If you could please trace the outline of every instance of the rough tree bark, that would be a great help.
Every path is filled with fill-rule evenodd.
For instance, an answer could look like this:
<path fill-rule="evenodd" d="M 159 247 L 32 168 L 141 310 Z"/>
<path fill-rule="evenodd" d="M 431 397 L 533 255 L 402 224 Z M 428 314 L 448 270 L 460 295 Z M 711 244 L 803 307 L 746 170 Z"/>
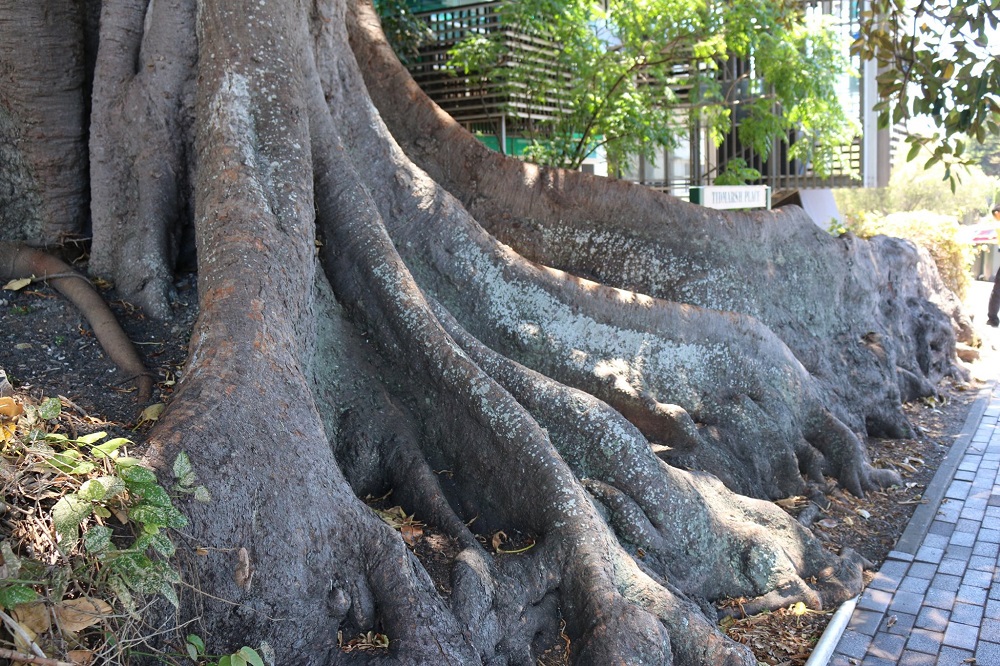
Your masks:
<path fill-rule="evenodd" d="M 754 215 L 712 213 L 629 185 L 514 163 L 483 150 L 421 95 L 386 49 L 370 7 L 352 0 L 133 0 L 103 3 L 94 78 L 88 165 L 71 171 L 92 198 L 92 271 L 112 276 L 122 292 L 157 316 L 169 316 L 172 274 L 192 221 L 196 231 L 200 311 L 183 380 L 149 440 L 148 461 L 162 471 L 184 450 L 216 501 L 186 506 L 192 524 L 177 558 L 185 576 L 181 613 L 161 621 L 195 620 L 216 651 L 249 643 L 283 664 L 368 663 L 527 664 L 564 621 L 576 664 L 755 664 L 754 656 L 718 632 L 713 601 L 743 596 L 749 609 L 772 608 L 800 600 L 815 608 L 832 605 L 859 591 L 862 560 L 851 553 L 832 554 L 768 499 L 822 489 L 831 477 L 857 493 L 894 479 L 865 458 L 864 431 L 905 433 L 900 397 L 928 391 L 953 365 L 954 334 L 929 278 L 914 286 L 915 251 L 896 242 L 829 238 L 791 210 Z M 460 544 L 445 597 L 400 537 L 358 498 L 391 490 L 395 501 Z M 40 136 L 0 154 L 0 185 L 38 221 L 48 218 L 47 172 L 33 165 Z M 0 132 L 23 132 L 39 102 L 26 79 L 0 89 Z M 480 540 L 501 529 L 530 534 L 537 545 L 520 555 L 495 555 Z M 336 639 L 375 629 L 390 636 L 388 652 L 347 655 Z M 0 44 L 18 30 L 11 7 L 0 3 Z M 80 13 L 87 3 L 49 0 L 51 8 Z M 25 237 L 4 217 L 3 237 Z M 55 50 L 51 58 L 74 64 L 74 53 Z"/>

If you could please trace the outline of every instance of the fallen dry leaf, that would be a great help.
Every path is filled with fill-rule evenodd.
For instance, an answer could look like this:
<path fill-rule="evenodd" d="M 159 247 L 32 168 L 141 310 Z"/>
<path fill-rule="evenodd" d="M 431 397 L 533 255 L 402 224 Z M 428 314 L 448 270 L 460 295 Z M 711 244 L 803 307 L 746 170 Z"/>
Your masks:
<path fill-rule="evenodd" d="M 24 409 L 22 405 L 11 397 L 0 397 L 0 416 L 12 419 L 17 417 L 24 413 Z"/>
<path fill-rule="evenodd" d="M 77 633 L 99 622 L 113 613 L 113 608 L 102 600 L 85 597 L 75 599 L 65 600 L 55 605 L 54 612 L 57 622 L 64 633 Z"/>
<path fill-rule="evenodd" d="M 32 634 L 32 638 L 37 635 L 49 630 L 51 623 L 51 619 L 47 607 L 41 602 L 36 603 L 22 604 L 17 606 L 12 610 L 11 614 L 14 618 L 21 626 Z"/>
<path fill-rule="evenodd" d="M 93 662 L 95 657 L 95 653 L 89 650 L 72 650 L 67 652 L 67 657 L 69 661 L 80 666 L 90 666 Z"/>
<path fill-rule="evenodd" d="M 500 550 L 500 546 L 507 541 L 508 537 L 504 531 L 497 531 L 493 536 L 491 542 L 492 546 L 494 550 Z"/>
<path fill-rule="evenodd" d="M 165 403 L 157 403 L 145 408 L 141 413 L 139 419 L 139 423 L 142 424 L 155 421 L 161 416 L 166 407 Z"/>
<path fill-rule="evenodd" d="M 18 291 L 31 284 L 33 280 L 30 278 L 20 278 L 11 280 L 4 285 L 3 290 Z"/>
<path fill-rule="evenodd" d="M 418 525 L 410 524 L 404 524 L 399 527 L 401 535 L 407 545 L 413 546 L 422 535 L 424 531 Z"/>

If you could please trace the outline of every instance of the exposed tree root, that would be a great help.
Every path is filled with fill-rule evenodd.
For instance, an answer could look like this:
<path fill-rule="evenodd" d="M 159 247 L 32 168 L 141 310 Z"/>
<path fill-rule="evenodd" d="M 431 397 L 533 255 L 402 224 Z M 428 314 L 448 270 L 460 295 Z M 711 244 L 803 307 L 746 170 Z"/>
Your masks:
<path fill-rule="evenodd" d="M 899 427 L 896 365 L 920 380 L 942 370 L 938 350 L 915 363 L 895 340 L 910 334 L 946 347 L 935 322 L 923 331 L 877 326 L 876 337 L 856 335 L 873 302 L 802 308 L 804 296 L 776 314 L 762 309 L 761 281 L 734 282 L 730 293 L 706 274 L 716 261 L 711 233 L 746 247 L 748 267 L 782 281 L 775 224 L 761 218 L 707 214 L 633 187 L 519 165 L 485 153 L 459 132 L 451 158 L 430 155 L 456 128 L 441 121 L 396 65 L 365 64 L 396 78 L 370 83 L 381 105 L 399 103 L 398 82 L 412 96 L 414 118 L 385 109 L 405 153 L 380 120 L 347 42 L 345 0 L 291 3 L 175 0 L 104 2 L 95 89 L 92 153 L 96 264 L 153 314 L 167 311 L 170 272 L 190 201 L 198 234 L 200 312 L 182 382 L 150 437 L 149 461 L 165 472 L 182 449 L 216 500 L 184 507 L 192 521 L 179 559 L 188 581 L 179 616 L 165 608 L 165 621 L 198 617 L 198 631 L 219 646 L 271 646 L 279 664 L 475 664 L 510 666 L 531 663 L 564 620 L 575 664 L 756 664 L 751 652 L 720 633 L 713 602 L 742 597 L 746 608 L 767 609 L 798 601 L 825 608 L 859 591 L 862 561 L 849 553 L 834 557 L 777 505 L 731 492 L 773 497 L 818 487 L 830 475 L 856 494 L 892 479 L 870 467 L 855 430 Z M 461 549 L 452 564 L 450 594 L 444 599 L 399 534 L 357 497 L 390 491 L 406 510 L 445 532 Z M 389 649 L 345 656 L 338 642 L 372 630 L 389 635 Z M 812 315 L 823 334 L 844 333 L 837 362 L 803 341 Z M 869 246 L 811 238 L 840 267 Z M 492 552 L 491 537 L 501 530 L 529 536 L 532 546 L 520 552 Z M 846 366 L 876 370 L 835 385 L 827 379 Z M 857 276 L 837 272 L 836 294 L 849 294 Z M 524 258 L 578 263 L 573 275 Z M 859 407 L 858 389 L 873 388 L 879 408 Z M 576 276 L 600 276 L 606 263 L 615 289 Z M 653 247 L 665 264 L 632 261 Z M 844 311 L 859 315 L 848 327 L 833 326 Z M 649 228 L 672 214 L 666 232 Z"/>
<path fill-rule="evenodd" d="M 816 227 L 798 210 L 765 215 L 728 214 L 701 208 L 624 183 L 573 172 L 539 168 L 490 151 L 432 103 L 407 74 L 384 39 L 372 10 L 361 0 L 351 0 L 349 18 L 351 41 L 367 86 L 382 117 L 407 153 L 434 181 L 451 192 L 489 232 L 527 258 L 608 284 L 674 301 L 748 314 L 762 321 L 783 340 L 818 381 L 831 411 L 855 431 L 870 426 L 872 435 L 903 436 L 910 430 L 900 406 L 900 392 L 925 391 L 944 375 L 959 372 L 947 340 L 953 337 L 949 315 L 960 332 L 968 329 L 954 301 L 947 301 L 941 289 L 904 298 L 914 285 L 933 285 L 936 277 L 921 264 L 919 281 L 910 279 L 915 272 L 899 262 L 901 254 L 880 243 L 866 244 L 851 238 L 833 239 Z M 860 341 L 872 330 L 885 337 L 885 354 L 874 353 Z M 897 375 L 897 367 L 927 379 L 927 383 L 914 383 L 909 375 Z M 907 322 L 927 321 L 927 329 L 909 328 Z"/>
<path fill-rule="evenodd" d="M 127 381 L 135 381 L 137 386 L 136 400 L 140 403 L 148 402 L 152 396 L 153 379 L 131 341 L 122 329 L 111 310 L 93 287 L 87 278 L 78 274 L 65 262 L 40 250 L 20 244 L 0 242 L 0 281 L 22 278 L 36 278 L 45 280 L 77 307 L 90 324 L 98 341 L 110 358 L 118 367 Z"/>
<path fill-rule="evenodd" d="M 125 298 L 141 306 L 149 315 L 165 319 L 170 313 L 169 300 L 188 198 L 195 64 L 197 56 L 194 0 L 123 0 L 101 4 L 101 35 L 94 78 L 90 173 L 93 202 L 93 239 L 90 268 L 96 275 L 110 275 Z"/>

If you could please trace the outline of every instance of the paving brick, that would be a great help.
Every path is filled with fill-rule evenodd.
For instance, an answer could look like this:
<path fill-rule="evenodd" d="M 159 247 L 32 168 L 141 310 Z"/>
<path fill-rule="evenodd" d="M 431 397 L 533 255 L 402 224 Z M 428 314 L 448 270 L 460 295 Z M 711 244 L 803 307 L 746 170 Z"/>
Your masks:
<path fill-rule="evenodd" d="M 933 587 L 928 590 L 925 596 L 925 605 L 945 610 L 950 611 L 956 601 L 957 591 L 938 589 Z"/>
<path fill-rule="evenodd" d="M 985 589 L 991 586 L 993 577 L 993 573 L 989 571 L 986 571 L 970 569 L 963 577 L 963 585 L 967 585 Z"/>
<path fill-rule="evenodd" d="M 986 557 L 977 555 L 973 555 L 970 559 L 968 565 L 968 569 L 989 572 L 994 572 L 997 568 L 996 566 L 997 562 L 996 558 Z"/>
<path fill-rule="evenodd" d="M 943 535 L 926 534 L 922 543 L 922 546 L 941 549 L 946 548 L 949 544 L 950 540 L 954 535 L 951 537 L 947 537 Z"/>
<path fill-rule="evenodd" d="M 879 630 L 887 633 L 908 636 L 915 624 L 916 616 L 908 613 L 893 613 L 886 616 L 882 621 Z"/>
<path fill-rule="evenodd" d="M 956 575 L 939 574 L 932 580 L 931 589 L 938 589 L 956 592 L 961 584 L 961 578 Z"/>
<path fill-rule="evenodd" d="M 828 663 L 828 666 L 854 666 L 858 663 L 856 659 L 838 653 L 834 653 Z"/>
<path fill-rule="evenodd" d="M 940 569 L 948 560 L 943 560 L 941 564 L 937 565 L 926 562 L 914 562 L 906 573 L 906 575 L 931 580 Z M 944 572 L 958 575 L 959 572 L 964 572 L 965 568 L 962 562 L 957 560 L 949 560 L 962 568 L 957 571 Z M 883 564 L 883 569 L 886 567 Z"/>
<path fill-rule="evenodd" d="M 917 628 L 943 632 L 945 629 L 950 618 L 950 612 L 946 610 L 929 606 L 923 606 L 915 620 L 914 626 Z"/>
<path fill-rule="evenodd" d="M 968 625 L 974 625 L 978 627 L 983 619 L 984 607 L 979 605 L 964 603 L 960 602 L 955 604 L 952 610 L 951 621 Z"/>
<path fill-rule="evenodd" d="M 925 546 L 921 546 L 915 556 L 915 560 L 918 561 L 930 562 L 936 564 L 940 562 L 944 554 L 944 549 Z"/>
<path fill-rule="evenodd" d="M 884 613 L 892 600 L 892 594 L 885 591 L 873 589 L 868 587 L 858 601 L 857 608 L 867 610 L 871 610 Z"/>
<path fill-rule="evenodd" d="M 900 665 L 911 666 L 936 666 L 937 662 L 936 655 L 906 650 L 902 654 L 899 663 Z M 832 660 L 829 666 L 834 666 Z"/>
<path fill-rule="evenodd" d="M 987 599 L 987 589 L 972 586 L 962 585 L 957 592 L 956 597 L 956 602 L 962 602 L 984 606 Z"/>
<path fill-rule="evenodd" d="M 942 521 L 950 523 L 959 523 L 961 507 L 945 500 L 941 503 L 936 514 L 936 519 Z"/>
<path fill-rule="evenodd" d="M 975 545 L 977 535 L 976 533 L 968 532 L 956 532 L 951 535 L 949 542 L 953 545 L 970 547 Z"/>
<path fill-rule="evenodd" d="M 975 534 L 981 529 L 981 525 L 980 521 L 976 521 L 965 519 L 960 519 L 955 522 L 955 532 L 967 532 Z"/>
<path fill-rule="evenodd" d="M 1000 553 L 1000 544 L 980 541 L 973 548 L 973 555 L 978 556 L 997 558 Z"/>
<path fill-rule="evenodd" d="M 943 644 L 961 649 L 972 650 L 975 648 L 978 638 L 979 628 L 976 626 L 954 622 L 950 622 L 945 632 Z"/>
<path fill-rule="evenodd" d="M 943 645 L 944 633 L 940 632 L 923 629 L 914 629 L 906 643 L 905 647 L 909 650 L 926 653 L 934 655 L 938 653 Z"/>
<path fill-rule="evenodd" d="M 939 573 L 953 575 L 963 575 L 967 568 L 967 563 L 962 560 L 951 558 L 944 558 L 938 566 L 937 564 L 937 570 Z"/>
<path fill-rule="evenodd" d="M 889 606 L 889 610 L 896 612 L 910 613 L 915 615 L 919 612 L 924 600 L 923 594 L 913 592 L 899 591 L 894 596 Z"/>
<path fill-rule="evenodd" d="M 904 646 L 906 642 L 906 636 L 883 633 L 877 633 L 868 649 L 868 655 L 889 660 L 894 664 L 899 658 L 903 651 Z M 956 645 L 956 647 L 965 647 L 962 645 Z"/>
<path fill-rule="evenodd" d="M 1000 619 L 1000 600 L 995 599 L 991 596 L 990 596 L 985 607 L 985 617 L 991 619 Z M 991 589 L 997 589 L 996 587 Z"/>
<path fill-rule="evenodd" d="M 980 636 L 982 640 L 988 640 L 996 642 L 1000 641 L 1000 620 L 987 616 L 982 622 L 980 626 Z"/>
<path fill-rule="evenodd" d="M 870 587 L 877 589 L 889 591 L 895 591 L 906 573 L 910 565 L 904 562 L 890 561 L 886 561 L 870 583 Z"/>
<path fill-rule="evenodd" d="M 970 650 L 961 649 L 944 646 L 938 656 L 938 666 L 972 666 L 973 652 Z"/>
<path fill-rule="evenodd" d="M 981 640 L 975 650 L 975 655 L 976 663 L 982 666 L 993 665 L 1000 665 L 1000 644 L 993 642 Z M 1000 639 L 1000 636 L 994 634 L 993 639 Z"/>
<path fill-rule="evenodd" d="M 928 529 L 928 534 L 939 534 L 945 536 L 950 536 L 955 530 L 956 524 L 937 520 L 933 520 Z"/>
<path fill-rule="evenodd" d="M 967 481 L 973 482 L 978 472 L 971 470 L 960 470 L 955 473 L 954 477 L 956 480 Z"/>
<path fill-rule="evenodd" d="M 896 666 L 898 658 L 887 659 L 887 658 L 880 657 L 869 654 L 860 662 L 860 666 Z"/>
<path fill-rule="evenodd" d="M 874 636 L 885 614 L 879 612 L 871 611 L 860 609 L 856 609 L 852 615 L 848 625 L 848 630 L 863 634 L 870 636 Z"/>
<path fill-rule="evenodd" d="M 990 529 L 983 528 L 978 534 L 978 540 L 982 542 L 995 543 L 1000 543 L 1000 530 Z"/>
<path fill-rule="evenodd" d="M 867 652 L 868 648 L 872 641 L 872 637 L 849 630 L 846 630 L 838 643 L 837 652 L 852 658 L 861 659 Z"/>
<path fill-rule="evenodd" d="M 906 576 L 900 583 L 898 587 L 898 592 L 908 592 L 917 593 L 922 595 L 926 592 L 930 585 L 930 580 L 911 576 Z"/>
<path fill-rule="evenodd" d="M 981 507 L 978 508 L 967 506 L 962 509 L 960 513 L 960 518 L 968 519 L 982 523 L 985 518 L 985 508 Z"/>
<path fill-rule="evenodd" d="M 974 472 L 979 469 L 980 464 L 982 461 L 981 456 L 966 455 L 959 465 L 958 469 L 961 470 Z"/>
<path fill-rule="evenodd" d="M 906 562 L 912 562 L 914 558 L 913 554 L 901 551 L 893 550 L 888 553 L 885 560 L 896 560 Z M 948 525 L 945 522 L 944 525 Z"/>
<path fill-rule="evenodd" d="M 966 546 L 949 545 L 945 550 L 945 555 L 950 558 L 960 559 L 967 562 L 972 555 L 973 548 Z"/>
<path fill-rule="evenodd" d="M 967 481 L 955 480 L 948 487 L 944 495 L 945 498 L 963 500 L 967 497 L 971 488 L 971 482 Z M 959 469 L 965 471 L 970 471 L 974 473 L 978 468 L 978 464 L 976 467 L 968 466 L 963 466 L 964 462 Z"/>
<path fill-rule="evenodd" d="M 965 509 L 982 510 L 985 515 L 985 510 L 988 504 L 988 500 L 992 486 L 988 488 L 981 487 L 973 484 L 969 494 L 965 501 Z"/>

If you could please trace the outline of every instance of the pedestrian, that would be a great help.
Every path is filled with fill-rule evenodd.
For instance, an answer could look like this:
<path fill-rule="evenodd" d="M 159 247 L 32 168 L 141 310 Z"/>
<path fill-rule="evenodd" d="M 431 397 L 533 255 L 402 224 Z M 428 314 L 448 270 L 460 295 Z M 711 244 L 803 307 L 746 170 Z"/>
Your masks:
<path fill-rule="evenodd" d="M 989 326 L 996 327 L 1000 326 L 1000 319 L 998 319 L 998 310 L 1000 310 L 1000 270 L 997 271 L 988 304 L 988 316 L 987 323 Z"/>
<path fill-rule="evenodd" d="M 988 303 L 988 314 L 987 325 L 995 327 L 1000 326 L 1000 319 L 998 319 L 998 310 L 1000 310 L 1000 269 L 994 277 L 994 283 Z M 1000 205 L 993 207 L 992 214 L 994 218 L 1000 222 Z"/>

